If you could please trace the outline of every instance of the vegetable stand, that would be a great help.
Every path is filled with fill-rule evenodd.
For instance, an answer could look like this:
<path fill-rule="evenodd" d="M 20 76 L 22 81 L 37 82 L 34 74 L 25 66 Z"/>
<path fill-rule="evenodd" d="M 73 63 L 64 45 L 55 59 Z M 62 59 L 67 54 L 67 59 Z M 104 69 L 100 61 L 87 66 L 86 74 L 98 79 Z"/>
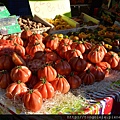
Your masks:
<path fill-rule="evenodd" d="M 52 33 L 53 28 L 54 26 L 49 23 L 41 19 L 37 15 L 36 22 L 32 19 L 26 18 L 28 19 L 20 18 L 18 19 L 19 27 L 23 30 L 18 34 L 9 34 L 4 31 L 4 35 L 1 35 L 0 42 L 0 105 L 1 114 L 5 114 L 26 115 L 41 115 L 45 114 L 47 115 L 52 114 L 56 115 L 60 114 L 71 115 L 69 114 L 90 115 L 107 115 L 113 113 L 117 114 L 120 112 L 119 107 L 117 110 L 115 105 L 119 105 L 120 101 L 120 76 L 120 57 L 119 59 L 120 51 L 120 45 L 119 41 L 120 35 L 120 28 L 115 25 L 108 27 L 101 25 L 99 25 L 99 21 L 92 19 L 96 22 L 95 26 L 85 26 L 76 28 L 77 22 L 75 22 L 74 29 L 69 30 L 69 23 L 73 23 L 74 21 L 58 14 L 52 22 L 52 23 L 58 25 L 59 23 L 66 24 L 65 26 L 68 26 L 68 32 L 66 28 L 64 31 L 64 26 L 60 26 L 59 30 L 63 28 L 62 34 L 61 31 Z M 42 31 L 34 30 L 41 27 Z M 81 15 L 85 17 L 86 13 Z M 63 18 L 69 22 L 63 21 Z M 14 20 L 17 21 L 16 15 Z M 62 18 L 60 22 L 58 18 Z M 42 21 L 42 24 L 37 22 Z M 87 18 L 91 18 L 89 15 Z M 48 29 L 44 29 L 46 26 Z M 43 23 L 46 25 L 45 27 Z"/>
<path fill-rule="evenodd" d="M 99 27 L 93 30 L 89 28 L 89 33 L 86 28 L 82 28 L 79 32 L 75 38 L 70 33 L 66 36 L 62 34 L 54 34 L 49 36 L 47 32 L 45 35 L 45 32 L 41 34 L 35 33 L 34 34 L 30 31 L 22 31 L 21 35 L 21 39 L 16 35 L 10 35 L 5 38 L 1 39 L 1 47 L 4 46 L 1 50 L 1 61 L 0 72 L 1 76 L 6 75 L 10 77 L 7 82 L 1 82 L 1 98 L 0 96 L 1 107 L 4 106 L 3 113 L 6 111 L 13 114 L 42 114 L 83 114 L 89 115 L 87 114 L 99 115 L 110 114 L 111 112 L 115 113 L 115 104 L 119 104 L 119 88 L 119 78 L 120 74 L 119 69 L 119 59 L 118 54 L 110 50 L 105 46 L 107 43 L 101 45 L 96 43 L 101 41 L 94 41 L 95 37 L 99 38 L 99 35 L 107 36 L 111 40 L 111 36 L 107 32 L 112 29 L 107 29 L 106 33 L 101 31 L 105 29 L 103 25 L 99 25 Z M 42 84 L 49 85 L 48 88 L 52 88 L 48 95 L 45 93 L 39 93 L 40 106 L 34 107 L 30 107 L 30 108 L 26 106 L 26 100 L 24 97 L 24 102 L 22 101 L 23 95 L 28 94 L 32 95 L 34 89 L 41 90 L 39 88 Z M 74 83 L 76 82 L 71 83 L 70 78 L 74 76 L 78 76 L 76 80 L 79 82 L 79 86 Z M 95 72 L 92 71 L 98 68 L 103 72 L 98 78 L 98 73 L 95 79 Z M 80 44 L 87 45 L 87 47 L 83 46 L 81 50 L 80 47 L 75 49 L 75 46 Z M 9 66 L 3 65 L 6 63 L 2 61 L 3 58 L 9 62 Z M 102 71 L 99 67 L 95 67 L 95 65 L 104 66 Z M 71 41 L 76 38 L 79 37 L 79 41 L 77 42 Z M 85 58 L 85 49 L 88 53 L 89 57 Z M 53 46 L 52 41 L 56 40 L 56 46 Z M 84 78 L 89 75 L 91 75 L 90 80 Z M 64 46 L 67 41 L 71 46 Z M 75 60 L 79 62 L 79 68 L 78 64 L 74 65 Z M 29 40 L 27 44 L 22 44 L 26 41 L 29 37 Z M 63 83 L 66 89 L 60 88 Z M 112 26 L 116 30 L 120 31 L 116 26 Z M 70 48 L 66 51 L 61 51 L 66 49 L 66 47 Z M 3 76 L 1 80 L 6 80 Z M 19 90 L 14 88 L 19 86 Z M 15 47 L 19 42 L 18 48 Z M 41 96 L 42 94 L 43 101 L 41 101 Z M 22 38 L 25 41 L 20 42 Z M 10 47 L 8 52 L 6 48 Z M 38 45 L 38 49 L 34 48 Z M 19 47 L 20 47 L 22 51 L 19 51 Z M 115 57 L 116 61 L 114 61 L 113 57 Z M 112 62 L 108 59 L 113 59 Z M 10 91 L 15 89 L 15 92 Z M 28 32 L 26 36 L 25 32 Z M 117 37 L 120 37 L 118 33 Z M 9 52 L 10 56 L 7 56 Z M 99 58 L 99 54 L 102 56 Z M 76 55 L 73 58 L 72 55 Z M 51 72 L 45 72 L 49 70 Z M 15 39 L 18 37 L 20 39 Z M 48 47 L 45 49 L 46 45 Z M 78 54 L 73 54 L 75 52 Z M 96 52 L 94 56 L 92 55 Z M 11 79 L 13 81 L 8 81 Z M 56 81 L 58 83 L 55 85 Z M 56 87 L 59 83 L 60 85 Z M 69 89 L 72 88 L 74 87 L 74 89 Z M 36 81 L 36 77 L 38 77 Z M 32 88 L 33 90 L 29 90 Z M 119 112 L 120 110 L 116 111 Z M 101 39 L 104 40 L 104 38 Z M 86 41 L 83 40 L 86 39 Z M 25 87 L 28 86 L 28 88 Z"/>
<path fill-rule="evenodd" d="M 26 53 L 32 56 L 25 55 L 24 50 L 20 52 L 16 51 L 15 53 L 17 41 L 17 39 L 13 39 L 14 41 L 9 41 L 9 38 L 15 38 L 18 36 L 13 35 L 6 38 L 2 39 L 1 45 L 8 47 L 7 44 L 11 47 L 15 46 L 14 48 L 9 48 L 10 51 L 5 51 L 4 47 L 1 51 L 1 59 L 8 57 L 6 60 L 8 60 L 9 57 L 13 59 L 8 61 L 10 66 L 5 66 L 4 64 L 5 62 L 1 63 L 1 70 L 0 75 L 6 75 L 9 73 L 3 69 L 7 69 L 9 71 L 11 68 L 10 77 L 12 80 L 12 85 L 8 82 L 4 84 L 1 82 L 1 95 L 0 100 L 2 109 L 1 113 L 5 114 L 4 110 L 10 113 L 20 115 L 24 114 L 26 115 L 30 114 L 34 115 L 39 114 L 74 114 L 89 115 L 87 114 L 96 115 L 94 114 L 101 115 L 113 113 L 119 113 L 119 107 L 116 112 L 116 104 L 119 104 L 119 88 L 120 90 L 119 83 L 119 78 L 120 74 L 119 69 L 119 59 L 118 54 L 112 51 L 112 52 L 104 45 L 94 44 L 98 41 L 93 41 L 93 37 L 96 38 L 93 35 L 93 31 L 97 33 L 97 38 L 100 33 L 101 36 L 101 30 L 99 32 L 99 27 L 106 29 L 101 25 L 96 29 L 97 31 L 90 29 L 89 34 L 86 28 L 80 29 L 79 38 L 82 43 L 73 42 L 70 33 L 68 35 L 71 39 L 65 38 L 60 39 L 65 35 L 57 34 L 62 36 L 57 38 L 56 34 L 51 35 L 49 39 L 48 33 L 41 34 L 35 33 L 34 34 L 30 31 L 27 35 L 24 35 L 25 30 L 21 34 L 22 39 L 28 39 L 28 36 L 30 33 L 29 42 L 31 43 L 26 45 Z M 41 83 L 47 84 L 45 80 L 49 81 L 49 88 L 51 83 L 56 90 L 53 96 L 53 93 L 48 95 L 44 92 L 44 96 L 45 94 L 41 108 L 35 112 L 33 111 L 34 107 L 32 107 L 30 111 L 26 107 L 21 98 L 24 98 L 21 95 L 25 94 L 27 90 L 35 88 L 37 85 L 38 89 Z M 59 43 L 59 49 L 66 47 L 63 45 L 67 42 L 71 44 L 71 48 L 75 47 L 72 45 L 81 44 L 86 44 L 90 46 L 86 50 L 95 50 L 95 48 L 102 50 L 101 57 L 100 59 L 94 59 L 88 58 L 92 63 L 86 63 L 86 59 L 81 58 L 83 53 L 85 52 L 84 49 L 81 49 L 81 52 L 78 52 L 79 57 L 76 56 L 70 59 L 72 52 L 77 52 L 78 50 L 73 50 L 69 49 L 69 50 L 65 52 L 71 52 L 65 56 L 64 52 L 58 51 L 54 52 L 50 50 L 56 50 L 56 46 L 47 43 L 53 40 L 60 41 L 55 43 L 56 45 Z M 100 64 L 99 60 L 104 57 L 105 53 L 107 56 L 112 54 L 111 60 L 113 58 L 113 54 L 115 55 L 117 62 L 109 64 L 112 61 L 108 61 L 108 66 L 104 68 L 101 77 L 96 77 L 96 81 L 94 81 L 95 73 L 91 73 L 92 77 L 91 81 L 85 79 L 81 74 L 86 73 L 86 77 L 90 73 L 89 69 L 94 70 L 95 67 L 89 67 L 94 64 L 100 65 L 106 65 L 105 61 Z M 74 83 L 71 84 L 70 79 L 68 80 L 68 76 L 65 77 L 61 75 L 68 75 L 69 73 L 69 77 L 73 77 L 73 75 L 79 75 L 83 81 L 82 85 L 80 80 L 78 86 Z M 60 84 L 65 84 L 67 89 L 65 90 L 60 89 L 59 86 L 56 89 L 53 83 L 54 82 L 60 81 L 60 79 L 64 81 Z M 23 83 L 24 91 L 22 88 L 20 91 L 12 92 L 10 88 L 13 85 L 17 86 Z M 33 51 L 30 51 L 32 43 L 40 42 L 41 46 L 40 46 L 40 51 L 35 51 L 34 48 L 37 44 L 32 47 Z M 79 69 L 80 67 L 74 67 L 73 63 L 76 61 L 79 61 L 81 67 L 81 63 L 82 61 L 82 69 Z M 85 40 L 85 36 L 91 40 L 83 42 L 83 37 Z M 45 71 L 47 70 L 51 70 L 49 77 Z M 37 74 L 40 80 L 36 80 L 35 74 Z M 92 55 L 94 51 L 90 51 L 92 52 L 86 53 Z M 45 46 L 47 46 L 51 49 L 45 49 Z M 11 56 L 5 56 L 8 52 Z M 64 66 L 68 65 L 64 69 L 60 66 Z M 23 73 L 24 77 L 18 75 Z M 29 87 L 27 88 L 25 87 L 25 83 Z M 72 74 L 71 69 L 75 70 Z M 48 40 L 46 41 L 44 34 L 45 35 Z M 74 89 L 69 89 L 70 87 L 74 87 Z M 18 45 L 23 49 L 22 45 Z M 69 85 L 65 80 L 69 81 Z M 43 43 L 39 40 L 44 40 Z M 77 71 L 82 72 L 77 74 Z M 119 29 L 115 27 L 115 30 Z M 23 43 L 19 41 L 19 44 Z M 28 71 L 25 74 L 24 71 Z M 53 82 L 52 79 L 56 79 Z M 41 101 L 41 95 L 39 99 Z M 92 40 L 93 43 L 89 42 Z M 93 48 L 91 48 L 92 43 Z M 28 82 L 29 78 L 31 80 Z M 31 93 L 33 91 L 28 91 Z M 38 39 L 39 41 L 35 41 Z M 12 43 L 15 42 L 16 44 Z M 64 58 L 66 59 L 59 59 Z M 112 69 L 109 68 L 112 67 Z M 29 47 L 30 44 L 30 48 Z"/>

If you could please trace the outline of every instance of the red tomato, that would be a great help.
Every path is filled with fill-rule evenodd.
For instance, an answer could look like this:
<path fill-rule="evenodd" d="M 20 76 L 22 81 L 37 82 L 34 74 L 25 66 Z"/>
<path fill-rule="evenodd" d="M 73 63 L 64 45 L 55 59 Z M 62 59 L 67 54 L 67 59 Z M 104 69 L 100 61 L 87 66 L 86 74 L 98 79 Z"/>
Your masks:
<path fill-rule="evenodd" d="M 14 66 L 14 62 L 13 64 L 12 57 L 10 55 L 6 54 L 5 54 L 1 56 L 0 57 L 0 70 L 11 70 Z"/>
<path fill-rule="evenodd" d="M 36 84 L 40 81 L 39 80 L 37 76 L 38 75 L 32 74 L 31 78 L 30 79 L 26 84 L 28 87 L 28 88 L 33 89 L 33 88 L 35 85 Z"/>
<path fill-rule="evenodd" d="M 42 42 L 43 40 L 43 35 L 37 33 L 33 33 L 33 34 L 29 36 L 29 43 L 32 44 L 36 43 L 37 42 Z"/>
<path fill-rule="evenodd" d="M 12 60 L 14 63 L 14 64 L 18 66 L 19 65 L 26 65 L 26 63 L 23 58 L 19 55 L 17 53 L 13 52 L 12 56 Z"/>
<path fill-rule="evenodd" d="M 58 74 L 64 75 L 68 75 L 71 71 L 71 67 L 69 63 L 65 60 L 61 59 L 60 59 L 55 62 L 55 66 L 54 66 Z"/>
<path fill-rule="evenodd" d="M 32 73 L 31 72 L 28 68 L 29 67 L 23 66 L 17 66 L 13 68 L 10 73 L 11 79 L 15 82 L 17 82 L 19 80 L 25 83 L 29 81 L 31 77 Z"/>
<path fill-rule="evenodd" d="M 72 69 L 78 72 L 83 72 L 87 66 L 87 64 L 86 60 L 85 60 L 81 58 L 80 59 L 80 55 L 79 57 L 74 57 L 70 59 L 69 64 L 71 65 Z"/>
<path fill-rule="evenodd" d="M 26 108 L 27 109 L 33 112 L 37 112 L 39 109 L 40 111 L 40 109 L 42 106 L 43 102 L 41 93 L 37 90 L 39 89 L 29 89 L 31 90 L 27 90 L 29 91 L 25 93 L 23 97 L 23 101 L 24 105 Z"/>
<path fill-rule="evenodd" d="M 66 93 L 70 90 L 70 85 L 67 80 L 67 79 L 62 76 L 63 75 L 58 75 L 58 77 L 53 81 L 51 83 L 54 88 L 55 91 L 60 91 L 60 92 L 65 94 Z"/>
<path fill-rule="evenodd" d="M 107 62 L 103 61 L 102 62 L 95 64 L 100 67 L 101 67 L 101 68 L 105 73 L 105 75 L 108 75 L 109 74 L 111 70 L 111 65 Z"/>
<path fill-rule="evenodd" d="M 65 58 L 65 52 L 69 50 L 71 50 L 71 49 L 70 45 L 66 44 L 60 45 L 60 43 L 56 50 L 60 57 Z"/>
<path fill-rule="evenodd" d="M 75 57 L 79 57 L 78 56 L 83 59 L 83 57 L 81 51 L 76 49 L 72 49 L 65 52 L 65 58 L 69 61 L 71 58 Z"/>
<path fill-rule="evenodd" d="M 77 74 L 76 76 L 73 72 L 68 76 L 67 77 L 68 83 L 70 84 L 70 88 L 74 89 L 78 88 L 81 84 L 82 82 L 81 83 L 81 79 Z"/>
<path fill-rule="evenodd" d="M 45 63 L 46 62 L 40 59 L 32 59 L 34 60 L 29 60 L 27 63 L 27 67 L 33 72 L 38 72 L 38 70 L 42 68 Z"/>
<path fill-rule="evenodd" d="M 6 39 L 13 41 L 13 43 L 16 43 L 23 46 L 23 41 L 19 36 L 12 34 Z"/>
<path fill-rule="evenodd" d="M 28 44 L 26 48 L 26 53 L 34 57 L 35 53 L 39 51 L 44 51 L 45 47 L 45 45 L 41 42 L 37 42 L 33 44 Z"/>
<path fill-rule="evenodd" d="M 72 49 L 76 49 L 80 50 L 82 54 L 85 52 L 85 48 L 84 44 L 79 41 L 77 42 L 73 42 L 71 46 Z"/>
<path fill-rule="evenodd" d="M 113 68 L 117 67 L 119 62 L 119 58 L 118 54 L 112 51 L 110 51 L 106 53 L 104 59 L 104 60 L 110 64 L 111 66 L 111 68 Z"/>
<path fill-rule="evenodd" d="M 22 46 L 18 44 L 14 43 L 13 47 L 14 45 L 14 52 L 15 52 L 19 55 L 23 57 L 25 56 L 25 48 Z"/>
<path fill-rule="evenodd" d="M 39 79 L 43 78 L 47 78 L 45 79 L 50 82 L 54 80 L 57 76 L 57 72 L 52 66 L 48 65 L 45 66 L 45 67 L 38 70 L 38 77 Z"/>
<path fill-rule="evenodd" d="M 98 82 L 104 79 L 105 78 L 105 74 L 101 67 L 98 67 L 97 65 L 94 67 L 92 67 L 91 71 L 94 75 L 95 76 L 95 80 Z"/>
<path fill-rule="evenodd" d="M 24 40 L 28 40 L 29 36 L 33 35 L 32 34 L 32 31 L 29 29 L 22 31 L 21 36 L 22 39 Z"/>
<path fill-rule="evenodd" d="M 18 99 L 23 97 L 23 96 L 27 91 L 27 89 L 26 84 L 22 83 L 21 81 L 17 81 L 17 82 L 12 83 L 7 87 L 6 92 L 6 96 L 10 99 Z"/>
<path fill-rule="evenodd" d="M 4 89 L 8 87 L 8 85 L 12 82 L 10 77 L 10 73 L 8 71 L 4 70 L 3 70 L 1 71 L 0 72 L 0 88 Z"/>
<path fill-rule="evenodd" d="M 80 79 L 81 78 L 83 84 L 88 85 L 93 84 L 95 82 L 95 78 L 94 74 L 89 70 L 91 69 L 88 69 L 86 70 L 80 74 L 79 75 Z"/>
<path fill-rule="evenodd" d="M 48 42 L 47 40 L 46 47 L 51 49 L 52 50 L 56 50 L 59 44 L 59 39 L 56 37 L 52 37 Z"/>
<path fill-rule="evenodd" d="M 54 89 L 52 85 L 50 85 L 52 84 L 47 81 L 45 80 L 47 79 L 42 78 L 41 79 L 34 87 L 34 89 L 39 89 L 37 90 L 41 93 L 42 97 L 42 98 L 47 99 L 52 98 L 54 95 Z"/>

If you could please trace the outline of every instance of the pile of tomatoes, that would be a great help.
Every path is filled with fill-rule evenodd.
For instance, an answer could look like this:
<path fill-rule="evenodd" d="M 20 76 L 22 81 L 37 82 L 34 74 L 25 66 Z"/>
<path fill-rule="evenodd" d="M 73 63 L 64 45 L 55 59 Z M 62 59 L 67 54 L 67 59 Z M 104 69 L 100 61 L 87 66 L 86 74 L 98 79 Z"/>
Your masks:
<path fill-rule="evenodd" d="M 0 88 L 6 89 L 6 96 L 10 99 L 16 99 L 14 100 L 20 99 L 23 101 L 25 108 L 33 112 L 39 111 L 45 99 L 48 99 L 54 97 L 55 91 L 59 91 L 64 94 L 68 92 L 70 89 L 74 89 L 79 88 L 81 84 L 88 85 L 104 80 L 105 76 L 110 73 L 110 70 L 113 69 L 120 70 L 120 64 L 118 54 L 112 51 L 107 51 L 103 45 L 98 44 L 96 45 L 86 40 L 81 39 L 74 41 L 67 36 L 59 34 L 50 35 L 46 33 L 39 34 L 33 33 L 29 30 L 24 30 L 20 37 L 16 35 L 11 35 L 6 39 L 1 39 L 0 42 Z"/>

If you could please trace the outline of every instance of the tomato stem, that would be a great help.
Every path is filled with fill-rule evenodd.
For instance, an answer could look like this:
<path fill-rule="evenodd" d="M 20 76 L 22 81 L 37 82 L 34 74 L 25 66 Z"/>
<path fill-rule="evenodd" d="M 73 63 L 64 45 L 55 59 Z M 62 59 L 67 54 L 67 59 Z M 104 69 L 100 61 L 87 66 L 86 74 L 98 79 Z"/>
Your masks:
<path fill-rule="evenodd" d="M 96 64 L 95 68 L 98 69 L 98 66 Z"/>
<path fill-rule="evenodd" d="M 27 27 L 25 27 L 25 31 L 28 31 L 30 29 Z"/>
<path fill-rule="evenodd" d="M 82 41 L 83 44 L 85 42 L 83 38 L 82 38 L 81 42 Z"/>
<path fill-rule="evenodd" d="M 72 72 L 71 71 L 70 76 L 74 76 L 74 72 Z"/>
<path fill-rule="evenodd" d="M 34 46 L 36 46 L 40 44 L 41 43 L 38 42 L 34 43 Z"/>
<path fill-rule="evenodd" d="M 33 93 L 33 89 L 30 89 L 29 92 L 31 95 Z"/>
<path fill-rule="evenodd" d="M 34 31 L 32 35 L 36 35 L 36 33 Z"/>
<path fill-rule="evenodd" d="M 73 42 L 78 43 L 78 40 L 73 40 Z"/>
<path fill-rule="evenodd" d="M 13 44 L 16 46 L 19 44 L 15 43 Z"/>
<path fill-rule="evenodd" d="M 2 74 L 6 74 L 7 72 L 7 70 L 2 70 L 0 71 Z"/>
<path fill-rule="evenodd" d="M 21 66 L 17 66 L 17 69 L 21 69 L 23 67 Z"/>
<path fill-rule="evenodd" d="M 63 76 L 59 74 L 58 73 L 58 78 L 63 78 Z"/>
<path fill-rule="evenodd" d="M 64 59 L 61 59 L 61 62 L 64 62 Z"/>
<path fill-rule="evenodd" d="M 87 75 L 88 74 L 90 73 L 90 69 L 88 68 L 86 71 Z"/>
<path fill-rule="evenodd" d="M 47 63 L 44 65 L 45 67 L 50 66 L 50 63 Z"/>
<path fill-rule="evenodd" d="M 17 84 L 20 84 L 21 82 L 21 80 L 19 80 L 18 79 Z"/>
<path fill-rule="evenodd" d="M 44 85 L 46 82 L 46 78 L 42 78 L 40 79 Z"/>
<path fill-rule="evenodd" d="M 99 50 L 97 47 L 96 49 L 97 53 Z"/>
<path fill-rule="evenodd" d="M 114 54 L 112 54 L 111 57 L 114 57 Z"/>
<path fill-rule="evenodd" d="M 81 44 L 81 41 L 77 41 L 78 44 Z"/>
<path fill-rule="evenodd" d="M 71 50 L 74 52 L 77 50 L 75 49 Z"/>
<path fill-rule="evenodd" d="M 106 70 L 110 71 L 112 69 L 110 68 L 106 68 Z"/>

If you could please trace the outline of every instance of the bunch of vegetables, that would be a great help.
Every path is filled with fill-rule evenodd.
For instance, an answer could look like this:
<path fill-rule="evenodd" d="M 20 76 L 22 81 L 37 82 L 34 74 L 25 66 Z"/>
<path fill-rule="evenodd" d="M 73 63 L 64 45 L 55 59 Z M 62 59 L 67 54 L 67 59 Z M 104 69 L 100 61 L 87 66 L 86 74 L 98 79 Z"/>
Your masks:
<path fill-rule="evenodd" d="M 93 44 L 86 40 L 85 36 L 79 36 L 79 40 L 74 40 L 65 35 L 59 34 L 49 35 L 46 33 L 38 34 L 33 33 L 29 30 L 26 30 L 21 33 L 21 37 L 15 35 L 11 35 L 6 39 L 1 39 L 0 42 L 0 88 L 6 89 L 6 95 L 9 99 L 13 99 L 17 100 L 20 99 L 23 101 L 25 108 L 33 112 L 39 111 L 44 101 L 45 100 L 54 97 L 55 91 L 59 91 L 65 95 L 70 89 L 75 89 L 79 88 L 81 84 L 88 85 L 104 80 L 105 76 L 109 74 L 111 69 L 120 70 L 120 60 L 117 53 L 111 51 L 107 51 L 103 45 L 99 44 Z"/>
<path fill-rule="evenodd" d="M 120 28 L 116 25 L 110 26 L 106 26 L 100 25 L 95 29 L 94 30 L 90 28 L 89 29 L 85 28 L 83 28 L 76 32 L 70 32 L 69 31 L 68 36 L 71 38 L 75 40 L 78 40 L 80 36 L 81 39 L 82 38 L 87 39 L 93 43 L 96 44 L 100 43 L 109 51 L 111 50 L 118 53 L 120 56 Z"/>
<path fill-rule="evenodd" d="M 74 27 L 69 24 L 68 22 L 63 19 L 61 15 L 56 15 L 54 19 L 50 18 L 52 19 L 46 19 L 50 24 L 54 25 L 54 29 L 57 30 L 62 30 L 74 28 Z"/>

